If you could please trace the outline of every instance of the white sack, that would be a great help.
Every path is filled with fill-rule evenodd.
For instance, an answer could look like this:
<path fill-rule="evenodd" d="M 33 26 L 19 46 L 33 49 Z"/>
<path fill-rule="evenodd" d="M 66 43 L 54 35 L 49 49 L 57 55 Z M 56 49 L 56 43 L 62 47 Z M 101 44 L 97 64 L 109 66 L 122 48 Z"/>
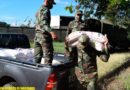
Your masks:
<path fill-rule="evenodd" d="M 70 33 L 66 39 L 66 40 L 68 43 L 70 47 L 74 47 L 78 44 L 78 40 L 80 36 L 84 34 L 88 36 L 90 40 L 90 43 L 89 44 L 98 51 L 103 51 L 104 49 L 104 42 L 106 42 L 106 37 L 102 34 L 97 32 L 85 31 L 77 31 Z"/>
<path fill-rule="evenodd" d="M 17 50 L 13 49 L 10 49 L 0 48 L 0 57 L 4 57 L 12 59 L 16 59 L 16 54 L 18 53 Z"/>
<path fill-rule="evenodd" d="M 34 49 L 33 48 L 25 49 L 21 48 L 11 49 L 0 48 L 0 57 L 2 57 L 12 59 L 16 59 L 20 61 L 31 62 L 35 63 L 34 54 Z M 64 56 L 63 54 L 54 54 L 54 56 L 52 64 L 60 64 L 66 62 L 67 60 Z M 44 64 L 45 63 L 44 58 L 44 56 L 41 61 L 41 64 Z"/>
<path fill-rule="evenodd" d="M 26 61 L 33 62 L 34 60 L 34 49 L 31 48 L 29 49 L 18 48 L 16 49 L 17 53 L 16 56 L 15 54 L 16 59 Z"/>

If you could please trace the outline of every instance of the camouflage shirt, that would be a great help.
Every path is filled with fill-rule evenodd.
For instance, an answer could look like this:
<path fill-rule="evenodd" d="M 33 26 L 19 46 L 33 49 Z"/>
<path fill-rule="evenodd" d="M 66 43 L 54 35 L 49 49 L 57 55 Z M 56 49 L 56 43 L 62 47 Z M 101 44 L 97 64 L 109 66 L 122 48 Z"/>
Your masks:
<path fill-rule="evenodd" d="M 51 15 L 50 10 L 46 7 L 42 5 L 36 14 L 36 30 L 39 30 L 43 32 L 47 31 L 50 32 L 51 30 L 50 25 Z"/>
<path fill-rule="evenodd" d="M 85 22 L 81 20 L 82 21 L 78 21 L 74 20 L 70 22 L 68 26 L 66 35 L 68 36 L 71 32 L 78 31 L 84 31 L 86 27 L 86 26 Z"/>

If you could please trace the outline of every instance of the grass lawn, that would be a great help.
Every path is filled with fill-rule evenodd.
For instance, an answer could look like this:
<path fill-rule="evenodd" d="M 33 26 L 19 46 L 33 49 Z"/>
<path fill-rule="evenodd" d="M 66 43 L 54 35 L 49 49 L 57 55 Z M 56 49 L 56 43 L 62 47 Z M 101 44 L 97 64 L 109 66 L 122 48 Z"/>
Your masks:
<path fill-rule="evenodd" d="M 130 59 L 130 52 L 124 52 L 122 53 L 115 53 L 110 55 L 110 57 L 109 61 L 105 63 L 106 62 L 102 62 L 98 57 L 97 65 L 98 63 L 98 71 L 99 79 L 111 72 L 115 71 L 114 70 L 122 65 L 127 62 L 128 63 L 130 62 L 128 62 Z M 115 79 L 115 81 L 113 78 L 113 82 L 109 83 L 108 81 L 109 85 L 108 87 L 110 88 L 107 90 L 130 90 L 130 66 L 128 70 L 127 68 L 126 71 L 124 67 L 124 70 L 122 70 L 126 72 L 122 72 L 122 73 L 118 75 L 119 74 L 116 74 Z M 116 89 L 118 85 L 120 85 L 120 89 Z M 109 78 L 105 78 L 108 79 L 109 81 Z M 107 84 L 107 81 L 106 82 Z"/>
<path fill-rule="evenodd" d="M 53 42 L 54 50 L 54 52 L 63 53 L 64 53 L 64 42 Z M 34 43 L 32 42 L 30 44 L 32 49 L 33 47 L 34 49 Z"/>
<path fill-rule="evenodd" d="M 64 42 L 53 42 L 54 50 L 54 52 L 64 53 Z"/>
<path fill-rule="evenodd" d="M 100 78 L 105 75 L 109 72 L 110 72 L 122 65 L 123 63 L 127 62 L 128 58 L 130 58 L 130 52 L 125 52 L 121 53 L 117 53 L 111 54 L 108 62 L 104 62 L 102 61 L 98 58 L 97 62 L 98 68 L 99 78 Z"/>

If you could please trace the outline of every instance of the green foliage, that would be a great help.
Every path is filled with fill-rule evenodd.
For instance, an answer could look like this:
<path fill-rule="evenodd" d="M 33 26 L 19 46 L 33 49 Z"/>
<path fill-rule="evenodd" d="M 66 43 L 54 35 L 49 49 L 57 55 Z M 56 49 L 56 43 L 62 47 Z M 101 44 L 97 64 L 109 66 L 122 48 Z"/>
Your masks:
<path fill-rule="evenodd" d="M 95 17 L 99 19 L 102 19 L 102 17 L 106 17 L 104 18 L 107 19 L 111 20 L 114 24 L 128 26 L 130 23 L 130 0 L 71 0 L 74 1 L 77 3 L 77 6 L 73 6 L 71 2 L 71 5 L 66 7 L 66 10 L 71 12 L 72 14 L 75 10 L 76 9 L 82 9 L 84 11 L 84 15 L 85 19 L 87 18 L 91 18 Z"/>
<path fill-rule="evenodd" d="M 109 0 L 110 1 L 106 3 L 106 5 L 105 9 L 99 8 L 103 10 L 102 11 L 107 19 L 111 20 L 114 24 L 119 25 L 121 25 L 128 26 L 128 25 L 130 22 L 130 11 L 129 13 L 130 5 L 130 1 L 128 0 Z M 100 6 L 102 6 L 102 3 L 100 3 Z M 108 0 L 106 0 L 104 0 L 106 1 Z"/>
<path fill-rule="evenodd" d="M 66 10 L 70 12 L 71 13 L 73 13 L 73 8 L 72 3 L 70 6 L 66 6 L 65 9 Z"/>

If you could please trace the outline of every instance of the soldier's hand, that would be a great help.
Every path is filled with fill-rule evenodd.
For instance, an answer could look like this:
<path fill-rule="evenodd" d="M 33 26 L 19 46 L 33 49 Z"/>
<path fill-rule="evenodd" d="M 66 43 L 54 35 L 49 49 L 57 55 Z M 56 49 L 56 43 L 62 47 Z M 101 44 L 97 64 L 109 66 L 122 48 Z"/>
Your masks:
<path fill-rule="evenodd" d="M 104 43 L 106 49 L 108 45 L 108 39 L 106 34 L 104 35 L 105 37 L 105 42 Z"/>
<path fill-rule="evenodd" d="M 52 32 L 50 32 L 51 35 L 53 40 L 58 40 L 58 35 L 57 37 L 56 33 Z"/>
<path fill-rule="evenodd" d="M 103 54 L 105 55 L 100 55 L 100 57 L 99 57 L 102 61 L 107 62 L 108 62 L 108 60 L 110 56 L 111 55 L 107 55 Z"/>
<path fill-rule="evenodd" d="M 40 30 L 40 26 L 38 25 L 34 26 L 36 27 L 36 30 Z"/>
<path fill-rule="evenodd" d="M 68 58 L 70 57 L 70 53 L 69 48 L 65 47 L 65 49 L 64 56 Z"/>
<path fill-rule="evenodd" d="M 76 46 L 78 49 L 83 50 L 84 50 L 86 46 L 80 43 L 79 42 Z"/>

